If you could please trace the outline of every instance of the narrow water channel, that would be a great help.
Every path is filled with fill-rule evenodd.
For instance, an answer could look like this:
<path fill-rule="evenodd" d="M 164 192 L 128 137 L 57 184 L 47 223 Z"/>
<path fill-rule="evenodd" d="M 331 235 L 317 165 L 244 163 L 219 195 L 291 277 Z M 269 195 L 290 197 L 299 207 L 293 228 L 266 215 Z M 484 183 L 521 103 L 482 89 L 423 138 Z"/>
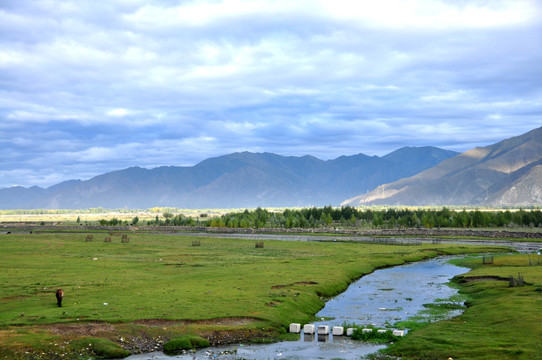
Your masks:
<path fill-rule="evenodd" d="M 317 325 L 342 326 L 345 322 L 360 325 L 372 325 L 383 328 L 393 328 L 393 324 L 418 314 L 424 309 L 423 304 L 432 303 L 439 299 L 446 299 L 456 294 L 457 290 L 446 285 L 454 276 L 467 272 L 466 268 L 458 267 L 447 263 L 448 258 L 439 258 L 375 271 L 350 285 L 345 292 L 327 302 L 325 306 L 316 316 L 323 320 L 313 323 Z M 225 360 L 244 359 L 266 360 L 271 359 L 358 359 L 385 347 L 356 341 L 344 336 L 312 336 L 301 333 L 299 340 L 262 345 L 247 345 L 239 344 L 222 347 L 207 348 L 192 354 L 173 356 L 167 356 L 160 352 L 129 356 L 128 360 L 217 359 Z"/>

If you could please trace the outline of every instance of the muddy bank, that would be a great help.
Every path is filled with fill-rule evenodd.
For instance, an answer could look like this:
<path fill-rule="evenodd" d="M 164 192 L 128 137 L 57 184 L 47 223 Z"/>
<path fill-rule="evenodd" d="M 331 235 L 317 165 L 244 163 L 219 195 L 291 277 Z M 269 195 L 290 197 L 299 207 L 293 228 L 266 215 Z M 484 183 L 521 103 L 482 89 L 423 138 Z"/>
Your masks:
<path fill-rule="evenodd" d="M 290 234 L 305 234 L 309 233 L 320 234 L 333 234 L 357 236 L 386 236 L 403 237 L 407 236 L 422 237 L 436 237 L 449 236 L 472 237 L 502 238 L 533 239 L 542 239 L 542 232 L 514 230 L 487 230 L 465 229 L 439 229 L 435 228 L 431 229 L 422 228 L 400 229 L 385 229 L 363 230 L 341 230 L 329 228 L 303 229 L 299 228 L 293 229 L 277 229 L 273 228 L 257 229 L 240 229 L 218 228 L 199 228 L 177 227 L 177 230 L 171 228 L 171 231 L 202 231 L 210 233 L 215 233 L 266 234 L 279 234 L 283 233 Z"/>
<path fill-rule="evenodd" d="M 278 335 L 276 331 L 270 330 L 249 328 L 250 324 L 260 320 L 248 318 L 223 318 L 198 321 L 188 320 L 170 320 L 156 319 L 140 320 L 129 323 L 120 323 L 116 324 L 99 322 L 81 323 L 51 324 L 33 327 L 37 330 L 44 330 L 52 334 L 61 336 L 63 340 L 58 342 L 66 344 L 70 341 L 85 337 L 102 338 L 108 339 L 116 343 L 124 349 L 129 351 L 133 354 L 147 353 L 157 351 L 162 351 L 164 343 L 184 333 L 186 325 L 202 325 L 203 327 L 218 328 L 225 326 L 229 328 L 222 330 L 212 330 L 192 331 L 190 332 L 209 340 L 210 346 L 218 346 L 236 343 L 247 343 L 266 340 L 276 340 Z"/>
<path fill-rule="evenodd" d="M 503 229 L 487 230 L 470 229 L 420 228 L 376 229 L 370 229 L 357 230 L 329 228 L 294 228 L 290 229 L 280 228 L 230 228 L 175 226 L 138 226 L 69 226 L 50 224 L 43 225 L 31 223 L 14 222 L 16 223 L 1 223 L 0 228 L 33 231 L 78 231 L 83 232 L 91 230 L 134 232 L 174 233 L 179 232 L 218 234 L 328 234 L 375 237 L 382 236 L 407 237 L 441 237 L 445 236 L 476 237 L 499 239 L 542 239 L 542 231 L 534 231 L 530 229 L 513 229 L 507 230 Z"/>

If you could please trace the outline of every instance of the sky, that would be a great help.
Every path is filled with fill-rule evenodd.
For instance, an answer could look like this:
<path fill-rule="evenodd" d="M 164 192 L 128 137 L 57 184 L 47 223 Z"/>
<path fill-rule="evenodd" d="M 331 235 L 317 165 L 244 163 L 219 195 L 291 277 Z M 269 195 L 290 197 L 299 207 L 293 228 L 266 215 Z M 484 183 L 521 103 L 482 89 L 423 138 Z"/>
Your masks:
<path fill-rule="evenodd" d="M 205 159 L 241 151 L 274 153 L 287 156 L 311 155 L 324 160 L 360 153 L 381 156 L 405 146 L 433 146 L 462 152 L 477 146 L 486 146 L 542 126 L 542 0 L 240 0 L 152 1 L 130 0 L 87 1 L 55 0 L 0 0 L 0 189 L 17 185 L 48 187 L 69 179 L 86 180 L 100 174 L 129 167 L 192 166 Z"/>

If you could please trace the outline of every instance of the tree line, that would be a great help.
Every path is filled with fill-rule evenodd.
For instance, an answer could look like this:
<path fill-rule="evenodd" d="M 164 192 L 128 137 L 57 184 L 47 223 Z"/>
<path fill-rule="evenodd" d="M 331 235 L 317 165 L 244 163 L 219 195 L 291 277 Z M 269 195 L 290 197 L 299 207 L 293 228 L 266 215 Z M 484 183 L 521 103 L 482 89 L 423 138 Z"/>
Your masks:
<path fill-rule="evenodd" d="M 202 214 L 198 217 L 190 217 L 180 214 L 176 215 L 167 212 L 146 223 L 150 226 L 195 226 L 237 228 L 333 228 L 337 227 L 358 228 L 366 227 L 391 229 L 398 228 L 466 228 L 542 227 L 542 211 L 538 209 L 534 210 L 527 210 L 521 209 L 516 211 L 504 210 L 455 210 L 445 207 L 438 209 L 401 209 L 391 208 L 379 210 L 373 209 L 360 209 L 348 206 L 335 208 L 330 206 L 319 208 L 286 209 L 281 211 L 271 211 L 261 208 L 227 213 L 221 216 L 211 217 Z"/>

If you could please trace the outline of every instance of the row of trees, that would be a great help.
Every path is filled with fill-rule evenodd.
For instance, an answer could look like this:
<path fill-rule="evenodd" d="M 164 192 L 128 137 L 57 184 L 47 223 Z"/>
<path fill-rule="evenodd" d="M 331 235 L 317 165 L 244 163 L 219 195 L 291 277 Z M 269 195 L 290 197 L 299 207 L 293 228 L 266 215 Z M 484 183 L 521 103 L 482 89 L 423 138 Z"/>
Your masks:
<path fill-rule="evenodd" d="M 126 220 L 122 220 L 115 217 L 109 220 L 103 219 L 99 220 L 100 225 L 105 226 L 133 226 L 137 225 L 139 221 L 139 216 L 135 216 L 130 222 Z M 78 216 L 77 221 L 78 224 L 80 222 L 80 218 Z"/>
<path fill-rule="evenodd" d="M 336 208 L 328 206 L 321 208 L 286 209 L 282 211 L 271 211 L 261 208 L 251 211 L 233 212 L 225 214 L 219 217 L 202 217 L 196 218 L 164 212 L 163 219 L 156 216 L 155 220 L 148 221 L 146 225 L 163 226 L 196 226 L 238 228 L 314 228 L 351 227 L 396 228 L 448 228 L 513 227 L 542 227 L 542 211 L 538 210 L 498 211 L 465 210 L 457 211 L 444 207 L 440 210 L 422 209 L 396 209 L 392 208 L 380 210 L 359 209 L 348 206 Z"/>

